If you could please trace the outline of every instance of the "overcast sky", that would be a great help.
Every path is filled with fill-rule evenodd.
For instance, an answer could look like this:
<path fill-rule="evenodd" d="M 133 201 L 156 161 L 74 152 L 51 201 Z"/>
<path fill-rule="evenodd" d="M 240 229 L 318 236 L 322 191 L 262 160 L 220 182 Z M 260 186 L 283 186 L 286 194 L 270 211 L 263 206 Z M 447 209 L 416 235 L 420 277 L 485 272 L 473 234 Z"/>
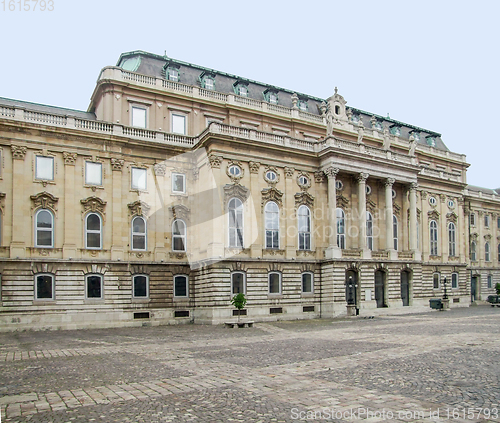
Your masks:
<path fill-rule="evenodd" d="M 16 11 L 4 10 L 0 2 L 1 57 L 0 76 L 0 96 L 63 107 L 86 110 L 101 68 L 115 64 L 122 52 L 142 50 L 170 57 L 323 98 L 329 97 L 337 87 L 350 106 L 425 128 L 439 133 L 450 150 L 467 155 L 469 184 L 492 188 L 500 187 L 498 172 L 500 97 L 499 79 L 500 1 L 382 1 L 290 1 L 243 1 L 131 0 L 53 0 L 53 11 L 34 11 L 19 11 L 19 0 L 15 0 Z M 29 5 L 32 10 L 36 1 L 30 0 Z"/>

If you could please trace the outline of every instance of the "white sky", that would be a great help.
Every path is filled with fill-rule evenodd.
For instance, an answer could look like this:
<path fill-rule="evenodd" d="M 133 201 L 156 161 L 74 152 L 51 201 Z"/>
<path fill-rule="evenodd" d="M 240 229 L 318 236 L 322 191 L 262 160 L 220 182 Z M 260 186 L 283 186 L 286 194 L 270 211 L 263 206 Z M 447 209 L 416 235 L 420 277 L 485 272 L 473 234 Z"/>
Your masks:
<path fill-rule="evenodd" d="M 16 12 L 4 11 L 0 2 L 1 59 L 0 64 L 0 97 L 4 97 L 83 110 L 87 109 L 100 69 L 116 63 L 121 52 L 142 50 L 170 57 L 323 98 L 330 97 L 336 85 L 350 106 L 425 128 L 440 133 L 450 151 L 466 154 L 469 164 L 468 183 L 490 188 L 500 187 L 498 172 L 499 134 L 497 129 L 500 93 L 499 82 L 500 0 L 477 0 L 389 1 L 379 0 L 337 1 L 255 0 L 251 2 L 208 0 L 134 0 L 54 0 L 54 11 L 19 12 L 16 0 Z"/>

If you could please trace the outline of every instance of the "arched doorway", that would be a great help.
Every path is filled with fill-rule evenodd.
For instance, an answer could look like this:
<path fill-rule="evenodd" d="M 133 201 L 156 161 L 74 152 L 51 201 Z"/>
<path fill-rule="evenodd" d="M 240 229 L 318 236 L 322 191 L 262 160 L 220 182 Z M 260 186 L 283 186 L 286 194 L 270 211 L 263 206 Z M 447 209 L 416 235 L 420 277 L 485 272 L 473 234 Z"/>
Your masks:
<path fill-rule="evenodd" d="M 407 270 L 403 270 L 401 273 L 401 297 L 403 305 L 404 306 L 409 306 L 410 304 L 410 288 L 411 272 Z"/>
<path fill-rule="evenodd" d="M 356 270 L 350 269 L 346 271 L 345 285 L 346 301 L 348 305 L 356 305 L 356 314 L 359 314 L 359 292 L 360 292 L 358 279 L 358 271 Z"/>
<path fill-rule="evenodd" d="M 471 302 L 473 302 L 480 299 L 480 279 L 479 275 L 472 275 L 471 278 Z"/>
<path fill-rule="evenodd" d="M 386 296 L 386 272 L 380 269 L 375 271 L 375 299 L 377 304 L 377 308 L 387 307 Z"/>

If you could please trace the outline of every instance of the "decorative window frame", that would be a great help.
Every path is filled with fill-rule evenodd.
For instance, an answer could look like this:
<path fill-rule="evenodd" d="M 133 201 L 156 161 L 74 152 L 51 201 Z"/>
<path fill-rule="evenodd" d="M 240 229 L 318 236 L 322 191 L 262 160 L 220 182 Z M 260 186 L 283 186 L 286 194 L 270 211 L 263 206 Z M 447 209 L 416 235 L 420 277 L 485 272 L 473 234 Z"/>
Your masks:
<path fill-rule="evenodd" d="M 84 241 L 85 249 L 92 250 L 102 250 L 103 248 L 103 229 L 104 225 L 103 218 L 101 214 L 95 211 L 90 211 L 84 215 Z M 87 221 L 88 217 L 93 214 L 99 217 L 100 227 L 99 231 L 98 232 L 100 236 L 100 246 L 98 247 L 89 247 L 88 244 L 88 240 L 87 235 L 89 234 L 87 227 Z M 93 231 L 89 233 L 97 233 L 95 230 L 90 230 Z"/>
<path fill-rule="evenodd" d="M 179 172 L 175 171 L 177 172 L 171 172 L 171 194 L 174 195 L 186 195 L 187 193 L 187 178 L 185 173 Z M 174 190 L 174 177 L 176 177 L 177 176 L 182 176 L 183 184 L 183 191 L 178 191 Z"/>
<path fill-rule="evenodd" d="M 234 285 L 233 276 L 237 274 L 239 274 L 243 275 L 242 292 L 240 292 L 246 295 L 247 291 L 247 289 L 246 272 L 238 270 L 239 271 L 235 271 L 231 272 L 230 277 L 230 289 L 231 297 L 232 297 L 238 294 L 238 292 L 234 292 Z"/>
<path fill-rule="evenodd" d="M 314 233 L 312 223 L 313 225 L 311 208 L 305 204 L 301 204 L 297 209 L 297 225 L 298 223 L 297 238 L 298 246 L 297 250 L 302 251 L 313 251 L 312 244 L 312 234 Z M 307 209 L 309 213 L 308 215 L 309 223 L 309 232 L 300 231 L 300 210 L 303 208 Z M 304 241 L 304 245 L 302 249 L 300 240 L 301 239 L 301 235 L 305 236 Z M 308 243 L 306 242 L 308 239 Z"/>
<path fill-rule="evenodd" d="M 34 244 L 35 248 L 45 248 L 50 249 L 54 248 L 55 240 L 55 216 L 53 211 L 48 208 L 40 208 L 35 211 L 34 217 Z M 39 229 L 37 225 L 37 216 L 42 212 L 46 212 L 50 214 L 51 218 L 51 223 L 52 225 L 50 230 L 44 229 Z M 43 232 L 51 232 L 51 245 L 38 245 L 38 232 L 39 230 Z"/>
<path fill-rule="evenodd" d="M 131 222 L 131 239 L 130 246 L 132 251 L 147 251 L 148 249 L 148 227 L 147 229 L 148 224 L 147 220 L 144 216 L 140 215 L 136 215 L 132 217 Z M 144 233 L 138 232 L 134 232 L 134 221 L 137 219 L 142 219 L 144 222 Z M 144 237 L 144 248 L 134 248 L 134 236 L 143 237 Z"/>
<path fill-rule="evenodd" d="M 226 174 L 234 184 L 237 184 L 243 178 L 244 174 L 244 170 L 243 166 L 241 162 L 237 161 L 230 160 L 227 164 L 226 169 Z M 239 175 L 234 175 L 230 173 L 230 169 L 233 167 L 238 167 L 240 171 Z"/>
<path fill-rule="evenodd" d="M 216 91 L 216 74 L 212 72 L 204 71 L 203 71 L 200 75 L 198 79 L 201 87 L 204 89 L 212 91 Z M 212 84 L 211 88 L 207 86 L 207 82 L 208 80 L 212 80 Z"/>
<path fill-rule="evenodd" d="M 104 299 L 104 276 L 103 274 L 93 273 L 88 273 L 86 274 L 85 275 L 85 300 L 96 301 L 103 301 Z M 90 297 L 88 296 L 89 292 L 88 283 L 88 279 L 91 277 L 99 277 L 100 279 L 100 297 Z"/>
<path fill-rule="evenodd" d="M 277 271 L 272 271 L 268 272 L 268 295 L 271 296 L 277 296 L 282 295 L 282 273 Z M 271 275 L 278 275 L 278 292 L 271 292 Z"/>
<path fill-rule="evenodd" d="M 247 81 L 237 80 L 233 85 L 233 90 L 235 94 L 240 96 L 248 98 L 249 96 L 249 91 L 248 87 L 249 83 Z M 241 89 L 244 88 L 246 89 L 246 94 L 242 94 L 242 93 Z"/>
<path fill-rule="evenodd" d="M 185 274 L 175 274 L 172 279 L 173 285 L 173 296 L 174 300 L 185 299 L 189 299 L 189 275 Z M 179 278 L 177 277 L 181 277 L 185 278 L 185 285 L 186 295 L 176 295 L 176 278 Z"/>
<path fill-rule="evenodd" d="M 267 89 L 263 91 L 263 96 L 265 101 L 270 104 L 278 105 L 279 103 L 279 90 L 275 88 L 267 88 Z M 275 102 L 271 102 L 271 97 L 273 94 L 276 98 L 276 100 Z"/>
<path fill-rule="evenodd" d="M 44 187 L 48 184 L 55 184 L 55 179 L 57 172 L 57 165 L 55 159 L 55 154 L 50 153 L 45 150 L 41 151 L 35 152 L 33 160 L 33 181 L 36 183 L 41 183 Z M 52 178 L 44 178 L 38 177 L 37 173 L 38 169 L 38 158 L 45 159 L 51 159 L 52 163 Z"/>
<path fill-rule="evenodd" d="M 171 234 L 172 240 L 171 238 L 172 244 L 171 242 L 172 251 L 175 252 L 185 253 L 187 250 L 187 225 L 185 221 L 183 219 L 179 218 L 175 218 L 172 222 L 171 227 Z M 184 235 L 182 235 L 182 230 L 181 233 L 180 235 L 174 235 L 174 226 L 176 222 L 181 222 L 183 225 L 184 231 Z M 182 240 L 183 245 L 183 249 L 175 249 L 175 240 L 178 239 Z"/>
<path fill-rule="evenodd" d="M 129 105 L 130 114 L 129 121 L 129 125 L 132 127 L 136 128 L 145 129 L 149 128 L 149 119 L 150 111 L 149 109 L 150 105 L 132 102 Z M 145 114 L 144 121 L 144 126 L 136 125 L 134 125 L 134 109 L 139 110 L 143 110 Z"/>
<path fill-rule="evenodd" d="M 265 249 L 279 250 L 281 241 L 280 238 L 280 208 L 279 204 L 274 201 L 270 200 L 271 201 L 267 201 L 264 207 L 264 239 Z M 267 213 L 276 213 L 278 218 L 278 229 L 269 229 L 267 226 Z M 278 239 L 278 243 L 275 247 L 274 245 L 268 246 L 267 243 L 267 233 L 268 231 L 272 232 L 272 236 L 277 231 Z M 274 204 L 277 208 L 277 212 L 273 211 L 268 211 L 267 208 L 269 204 Z"/>
<path fill-rule="evenodd" d="M 266 166 L 264 170 L 263 177 L 266 182 L 267 183 L 272 186 L 274 186 L 278 184 L 280 180 L 280 175 L 278 171 L 278 168 L 274 166 Z M 275 174 L 275 179 L 271 179 L 268 177 L 268 173 L 272 173 L 271 172 Z"/>
<path fill-rule="evenodd" d="M 130 167 L 130 191 L 135 192 L 143 193 L 147 192 L 148 188 L 148 170 L 147 166 L 140 164 L 131 164 Z M 138 187 L 134 187 L 134 177 L 133 179 L 134 174 L 134 170 L 143 170 L 145 173 L 146 178 L 145 179 L 145 187 L 143 188 Z"/>
<path fill-rule="evenodd" d="M 105 171 L 103 164 L 103 160 L 99 160 L 91 158 L 87 158 L 84 160 L 83 173 L 83 177 L 84 187 L 86 187 L 94 189 L 103 189 L 104 187 Z M 101 169 L 101 175 L 100 173 L 101 182 L 98 184 L 92 183 L 87 181 L 87 164 L 100 165 Z"/>
<path fill-rule="evenodd" d="M 305 271 L 301 273 L 301 294 L 304 295 L 313 295 L 314 293 L 314 273 L 310 271 Z M 304 281 L 303 279 L 304 275 L 310 275 L 311 279 L 311 290 L 309 291 L 304 291 Z"/>
<path fill-rule="evenodd" d="M 244 202 L 240 198 L 236 197 L 231 197 L 227 203 L 228 217 L 228 225 L 227 244 L 229 248 L 239 248 L 243 249 L 245 245 L 245 209 Z M 242 214 L 241 221 L 241 227 L 238 227 L 237 222 L 233 228 L 231 225 L 231 218 L 230 214 L 231 212 L 230 207 L 230 203 L 234 200 L 240 201 Z M 235 232 L 235 244 L 237 245 L 232 245 L 231 240 L 231 232 L 233 229 Z M 238 229 L 240 230 L 241 234 L 241 245 L 239 245 L 238 236 Z M 239 209 L 239 205 L 235 206 L 235 210 Z M 237 215 L 235 217 L 235 223 L 238 219 Z"/>

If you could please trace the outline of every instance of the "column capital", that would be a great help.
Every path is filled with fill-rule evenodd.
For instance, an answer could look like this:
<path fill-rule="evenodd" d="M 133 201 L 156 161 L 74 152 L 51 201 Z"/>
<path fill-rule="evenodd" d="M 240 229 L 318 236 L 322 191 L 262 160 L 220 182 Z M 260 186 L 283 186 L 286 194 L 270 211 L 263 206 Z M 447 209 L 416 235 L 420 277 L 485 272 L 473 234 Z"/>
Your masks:
<path fill-rule="evenodd" d="M 411 182 L 409 185 L 409 189 L 412 190 L 416 190 L 418 187 L 418 183 L 416 182 Z"/>
<path fill-rule="evenodd" d="M 362 173 L 364 172 L 357 174 L 356 178 L 359 183 L 365 183 L 369 176 L 369 174 L 367 173 Z"/>
<path fill-rule="evenodd" d="M 337 168 L 332 166 L 330 167 L 329 167 L 324 170 L 324 173 L 327 177 L 329 179 L 335 178 L 336 176 L 339 172 L 339 168 Z"/>
<path fill-rule="evenodd" d="M 395 179 L 393 178 L 387 178 L 384 183 L 386 187 L 392 187 L 395 182 Z"/>

